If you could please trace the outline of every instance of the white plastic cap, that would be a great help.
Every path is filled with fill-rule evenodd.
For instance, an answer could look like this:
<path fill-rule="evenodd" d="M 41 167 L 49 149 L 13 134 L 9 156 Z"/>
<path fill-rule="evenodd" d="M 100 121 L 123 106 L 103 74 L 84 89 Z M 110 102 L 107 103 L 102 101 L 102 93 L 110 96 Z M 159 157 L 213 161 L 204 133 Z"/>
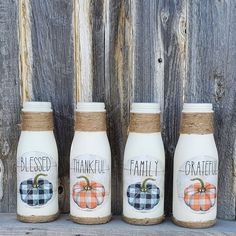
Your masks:
<path fill-rule="evenodd" d="M 76 111 L 81 112 L 103 112 L 107 111 L 105 109 L 105 104 L 101 102 L 79 102 L 78 104 L 77 102 L 77 107 Z"/>
<path fill-rule="evenodd" d="M 158 103 L 132 103 L 131 110 L 132 113 L 160 113 L 160 104 Z"/>
<path fill-rule="evenodd" d="M 23 103 L 23 107 L 22 111 L 25 112 L 52 112 L 52 109 L 51 102 L 35 102 L 31 101 L 33 102 L 25 102 Z"/>
<path fill-rule="evenodd" d="M 202 113 L 207 112 L 205 113 L 213 112 L 213 107 L 211 103 L 184 103 L 183 107 L 183 111 L 184 113 L 197 112 Z"/>

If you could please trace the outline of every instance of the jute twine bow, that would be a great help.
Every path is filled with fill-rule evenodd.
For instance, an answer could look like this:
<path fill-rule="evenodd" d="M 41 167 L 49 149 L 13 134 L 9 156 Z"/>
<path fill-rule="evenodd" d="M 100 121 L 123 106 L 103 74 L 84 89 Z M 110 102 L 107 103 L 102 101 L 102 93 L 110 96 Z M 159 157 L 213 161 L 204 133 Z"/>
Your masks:
<path fill-rule="evenodd" d="M 53 123 L 53 113 L 51 112 L 22 112 L 21 117 L 21 130 L 24 131 L 52 131 L 54 126 Z"/>
<path fill-rule="evenodd" d="M 214 132 L 213 123 L 213 113 L 182 113 L 181 126 L 181 133 L 184 134 L 209 134 Z"/>
<path fill-rule="evenodd" d="M 93 132 L 102 131 L 106 131 L 106 113 L 104 112 L 76 112 L 76 116 L 75 129 L 77 131 L 89 131 Z"/>
<path fill-rule="evenodd" d="M 130 121 L 129 132 L 145 133 L 149 133 L 160 132 L 160 114 L 153 114 L 147 113 L 149 114 L 139 113 L 131 113 L 130 116 Z"/>

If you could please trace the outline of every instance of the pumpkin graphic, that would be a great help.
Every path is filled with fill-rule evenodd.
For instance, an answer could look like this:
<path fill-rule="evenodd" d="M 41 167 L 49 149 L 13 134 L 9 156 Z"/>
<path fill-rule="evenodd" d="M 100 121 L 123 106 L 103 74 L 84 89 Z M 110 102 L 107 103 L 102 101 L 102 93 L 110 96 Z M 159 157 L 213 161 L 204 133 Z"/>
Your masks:
<path fill-rule="evenodd" d="M 53 194 L 53 185 L 48 180 L 41 178 L 38 177 L 43 176 L 48 176 L 44 174 L 37 174 L 34 179 L 29 179 L 25 181 L 21 182 L 19 192 L 20 190 L 21 200 L 30 206 L 39 206 L 44 205 L 52 198 Z"/>
<path fill-rule="evenodd" d="M 191 181 L 199 181 L 199 183 L 195 183 L 186 188 L 185 187 L 184 196 L 184 200 L 187 206 L 189 206 L 192 210 L 197 211 L 207 211 L 216 204 L 216 188 L 213 184 L 209 183 L 204 183 L 202 179 L 198 178 L 193 178 L 195 179 L 191 179 Z"/>
<path fill-rule="evenodd" d="M 147 178 L 147 179 L 142 182 L 144 183 L 139 182 L 134 184 L 129 185 L 128 189 L 127 190 L 128 203 L 133 207 L 138 210 L 149 210 L 153 208 L 159 203 L 160 197 L 160 190 L 156 185 L 148 183 L 147 182 L 151 180 L 151 181 L 155 181 L 155 179 L 149 178 Z"/>
<path fill-rule="evenodd" d="M 104 200 L 105 193 L 105 189 L 103 185 L 94 181 L 91 181 L 91 184 L 88 178 L 84 176 L 80 176 L 79 178 L 78 176 L 79 181 L 74 184 L 72 190 L 72 196 L 74 201 L 80 208 L 84 208 L 93 209 L 102 204 Z"/>

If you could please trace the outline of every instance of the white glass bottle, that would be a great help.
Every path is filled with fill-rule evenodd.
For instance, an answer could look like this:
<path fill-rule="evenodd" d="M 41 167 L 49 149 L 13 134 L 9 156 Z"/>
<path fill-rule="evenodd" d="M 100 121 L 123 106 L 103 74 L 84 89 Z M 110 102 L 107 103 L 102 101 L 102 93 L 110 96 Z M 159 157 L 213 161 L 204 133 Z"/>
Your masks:
<path fill-rule="evenodd" d="M 213 135 L 213 115 L 212 104 L 196 103 L 185 103 L 183 107 L 181 126 L 181 132 L 175 152 L 174 161 L 173 197 L 173 219 L 176 224 L 186 227 L 195 228 L 202 228 L 209 227 L 215 223 L 217 210 L 217 191 L 218 169 L 218 155 Z"/>
<path fill-rule="evenodd" d="M 123 219 L 127 222 L 133 224 L 147 225 L 160 223 L 164 217 L 164 186 L 165 164 L 165 156 L 163 143 L 160 131 L 160 111 L 159 104 L 153 103 L 133 103 L 132 105 L 128 139 L 126 144 L 124 156 L 123 179 Z"/>
<path fill-rule="evenodd" d="M 17 219 L 24 222 L 48 222 L 56 219 L 58 215 L 58 154 L 57 147 L 53 131 L 53 115 L 50 102 L 25 102 L 23 105 L 22 114 L 21 133 L 18 145 L 17 154 Z"/>
<path fill-rule="evenodd" d="M 75 222 L 83 224 L 100 224 L 108 222 L 111 218 L 111 154 L 110 147 L 106 131 L 106 112 L 104 103 L 77 103 L 75 133 L 71 148 L 70 161 L 70 217 Z"/>

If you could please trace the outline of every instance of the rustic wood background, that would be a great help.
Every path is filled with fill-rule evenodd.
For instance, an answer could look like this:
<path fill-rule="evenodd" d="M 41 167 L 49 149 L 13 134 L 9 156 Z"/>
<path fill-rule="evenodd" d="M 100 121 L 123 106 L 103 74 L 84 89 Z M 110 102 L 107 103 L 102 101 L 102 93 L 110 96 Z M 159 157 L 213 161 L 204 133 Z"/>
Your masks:
<path fill-rule="evenodd" d="M 114 214 L 121 214 L 122 206 L 122 162 L 128 127 L 130 102 L 160 102 L 162 110 L 162 131 L 166 152 L 166 214 L 171 214 L 173 156 L 179 133 L 180 114 L 183 102 L 213 102 L 215 111 L 215 136 L 220 159 L 218 218 L 234 220 L 236 215 L 236 55 L 236 1 L 232 0 L 139 0 L 0 0 L 0 212 L 16 212 L 16 150 L 19 134 L 20 106 L 24 100 L 41 101 L 51 101 L 54 109 L 55 129 L 59 152 L 60 209 L 64 212 L 68 212 L 69 208 L 68 184 L 70 147 L 73 135 L 75 101 L 105 101 L 107 110 L 108 133 L 112 151 L 112 189 L 113 197 L 112 208 Z"/>

